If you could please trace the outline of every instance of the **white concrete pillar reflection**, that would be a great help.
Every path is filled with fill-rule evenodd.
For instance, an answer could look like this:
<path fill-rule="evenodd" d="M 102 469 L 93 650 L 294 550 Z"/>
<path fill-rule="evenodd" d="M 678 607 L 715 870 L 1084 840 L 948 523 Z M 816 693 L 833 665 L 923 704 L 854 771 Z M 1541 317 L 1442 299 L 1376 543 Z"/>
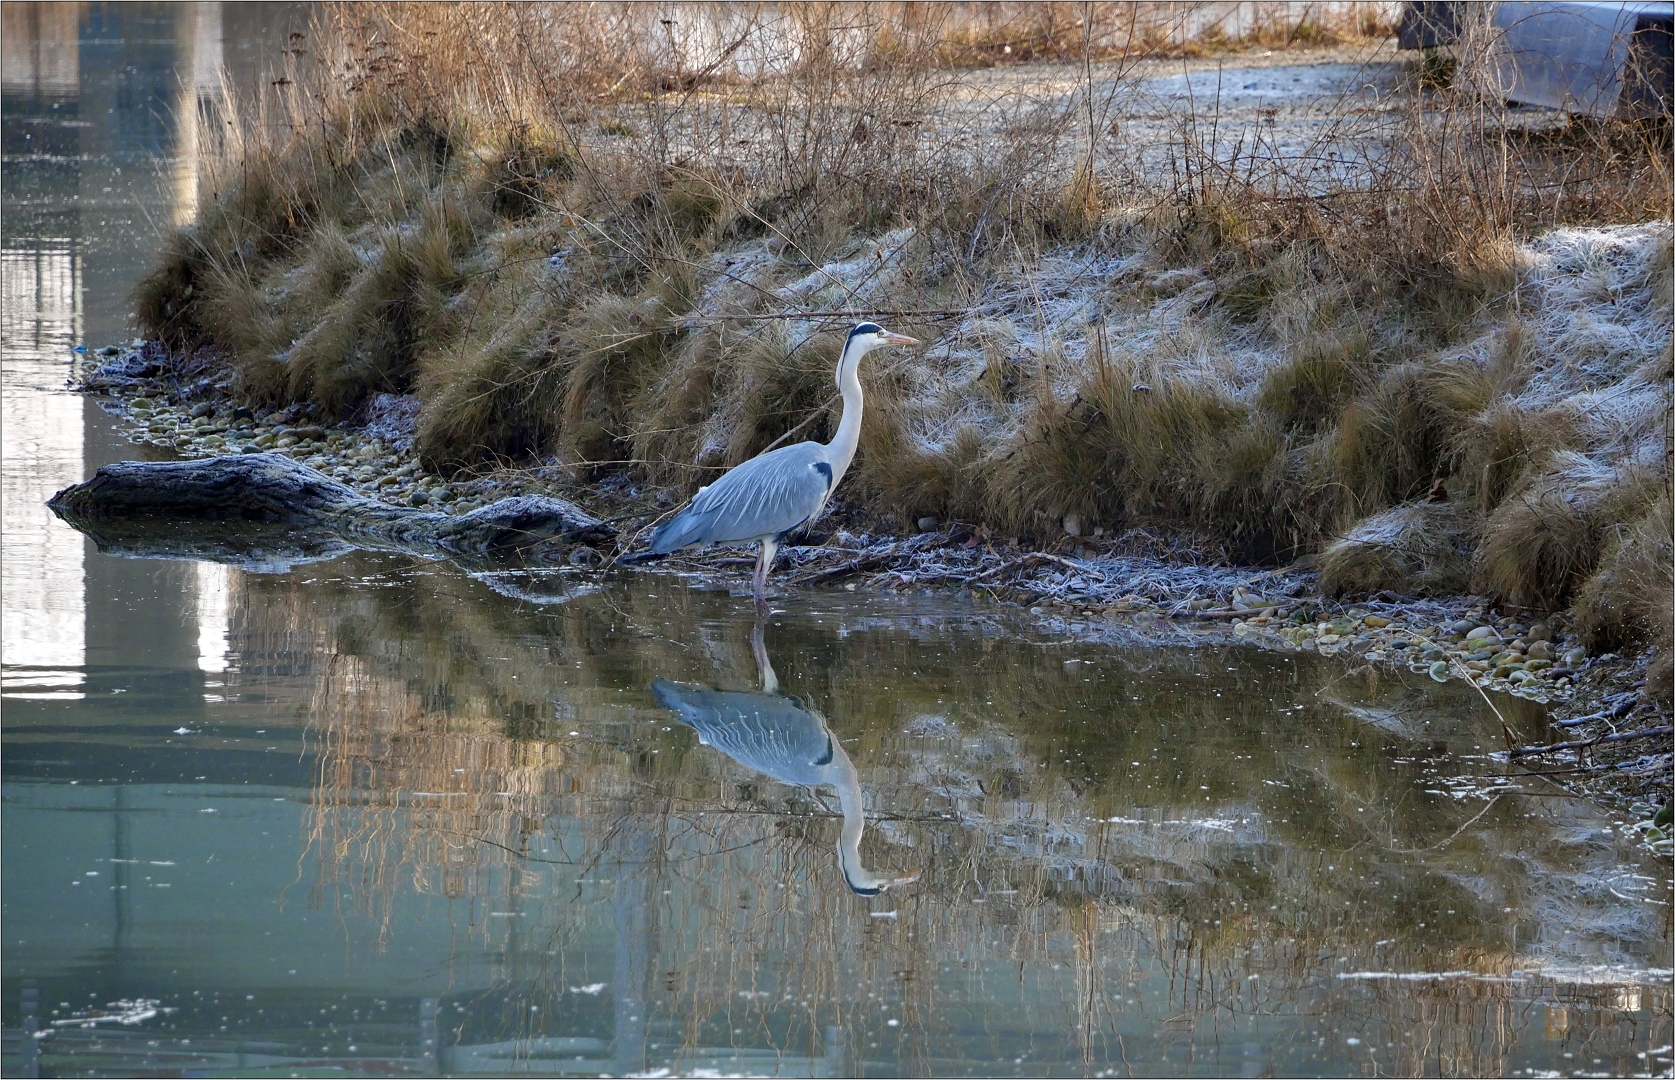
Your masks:
<path fill-rule="evenodd" d="M 0 694 L 9 698 L 80 698 L 85 681 L 85 543 L 81 535 L 57 520 L 44 503 L 55 491 L 83 479 L 83 401 L 63 387 L 74 345 L 82 339 L 81 258 L 69 238 L 46 238 L 0 250 L 0 464 L 0 682 Z"/>
<path fill-rule="evenodd" d="M 79 89 L 79 5 L 72 3 L 28 3 L 10 2 L 0 5 L 0 86 L 5 92 L 40 97 L 74 97 Z"/>
<path fill-rule="evenodd" d="M 232 665 L 231 614 L 233 579 L 236 571 L 224 564 L 205 562 L 193 563 L 196 592 L 193 609 L 198 629 L 198 667 L 205 675 L 205 700 L 221 701 L 224 696 L 217 691 L 224 686 L 225 674 Z"/>
<path fill-rule="evenodd" d="M 173 171 L 174 200 L 171 217 L 176 227 L 187 224 L 195 217 L 198 201 L 198 185 L 203 143 L 205 114 L 214 115 L 222 90 L 222 72 L 224 57 L 223 15 L 221 2 L 199 2 L 185 5 L 179 40 L 182 53 L 177 68 L 180 81 L 176 104 L 176 150 Z"/>

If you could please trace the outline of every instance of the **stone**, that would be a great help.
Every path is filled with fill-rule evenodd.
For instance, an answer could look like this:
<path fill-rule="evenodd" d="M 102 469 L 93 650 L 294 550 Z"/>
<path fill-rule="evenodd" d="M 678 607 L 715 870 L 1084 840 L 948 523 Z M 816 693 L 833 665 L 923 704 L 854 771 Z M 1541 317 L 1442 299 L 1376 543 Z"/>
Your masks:
<path fill-rule="evenodd" d="M 1370 628 L 1377 629 L 1381 629 L 1390 626 L 1390 620 L 1382 616 L 1374 614 L 1366 616 L 1363 620 L 1364 625 Z"/>
<path fill-rule="evenodd" d="M 427 493 L 422 490 L 414 490 L 407 498 L 408 505 L 416 507 L 427 505 L 430 499 Z"/>
<path fill-rule="evenodd" d="M 939 524 L 939 520 L 934 516 L 927 515 L 917 519 L 916 525 L 920 532 L 929 532 L 935 530 Z"/>
<path fill-rule="evenodd" d="M 1492 639 L 1498 641 L 1499 636 L 1493 627 L 1486 625 L 1480 625 L 1466 632 L 1465 639 L 1469 642 Z"/>
<path fill-rule="evenodd" d="M 1554 653 L 1550 639 L 1543 638 L 1535 641 L 1529 645 L 1526 651 L 1526 656 L 1532 661 L 1552 661 Z"/>
<path fill-rule="evenodd" d="M 210 403 L 204 402 L 193 407 L 189 414 L 193 419 L 207 417 L 213 415 L 214 411 L 214 406 Z"/>
<path fill-rule="evenodd" d="M 1429 665 L 1428 672 L 1429 677 L 1438 683 L 1446 682 L 1449 669 L 1448 663 L 1443 660 L 1436 660 Z"/>
<path fill-rule="evenodd" d="M 1446 632 L 1455 636 L 1461 636 L 1465 635 L 1477 625 L 1470 620 L 1461 619 L 1454 622 L 1446 628 Z"/>
<path fill-rule="evenodd" d="M 1534 642 L 1550 641 L 1552 636 L 1551 628 L 1546 621 L 1538 621 L 1531 625 L 1524 636 L 1527 641 Z"/>

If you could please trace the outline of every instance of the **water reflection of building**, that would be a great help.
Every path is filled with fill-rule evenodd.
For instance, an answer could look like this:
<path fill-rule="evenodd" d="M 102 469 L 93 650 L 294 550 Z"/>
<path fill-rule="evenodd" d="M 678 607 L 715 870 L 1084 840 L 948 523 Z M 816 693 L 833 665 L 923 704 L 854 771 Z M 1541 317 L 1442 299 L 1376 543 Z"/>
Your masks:
<path fill-rule="evenodd" d="M 87 542 L 53 518 L 43 501 L 105 462 L 136 456 L 93 401 L 64 392 L 78 345 L 94 348 L 129 337 L 128 292 L 148 266 L 159 229 L 188 220 L 196 212 L 199 113 L 220 99 L 224 68 L 234 86 L 254 86 L 274 64 L 289 32 L 306 27 L 310 5 L 136 4 L 8 3 L 3 6 L 4 246 L 0 267 L 4 290 L 0 523 L 5 545 L 0 555 L 0 650 L 7 698 L 79 695 L 103 665 L 149 666 L 184 672 L 202 670 L 212 682 L 227 664 L 225 642 L 238 575 L 223 568 L 137 564 L 89 557 Z"/>
<path fill-rule="evenodd" d="M 3 288 L 0 329 L 6 359 L 0 373 L 0 575 L 0 651 L 6 664 L 2 684 L 7 697 L 81 697 L 86 649 L 84 621 L 84 541 L 55 522 L 43 502 L 60 487 L 80 479 L 83 446 L 82 402 L 52 387 L 63 378 L 64 361 L 81 335 L 80 268 L 71 240 L 65 237 L 40 237 L 27 244 L 7 244 L 0 252 L 0 284 Z"/>

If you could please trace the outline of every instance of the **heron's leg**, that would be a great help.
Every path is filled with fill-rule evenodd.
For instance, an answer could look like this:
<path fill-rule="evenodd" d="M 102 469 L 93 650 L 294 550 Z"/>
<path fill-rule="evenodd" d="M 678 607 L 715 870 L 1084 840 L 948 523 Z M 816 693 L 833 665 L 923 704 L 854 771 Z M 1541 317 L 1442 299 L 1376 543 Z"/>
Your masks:
<path fill-rule="evenodd" d="M 766 598 L 766 586 L 769 569 L 777 551 L 777 542 L 770 538 L 764 538 L 760 543 L 760 552 L 753 583 L 753 593 L 757 614 L 764 617 L 770 613 Z"/>
<path fill-rule="evenodd" d="M 759 616 L 754 623 L 751 642 L 762 683 L 763 693 L 773 695 L 779 694 L 779 683 L 765 648 L 764 623 Z"/>

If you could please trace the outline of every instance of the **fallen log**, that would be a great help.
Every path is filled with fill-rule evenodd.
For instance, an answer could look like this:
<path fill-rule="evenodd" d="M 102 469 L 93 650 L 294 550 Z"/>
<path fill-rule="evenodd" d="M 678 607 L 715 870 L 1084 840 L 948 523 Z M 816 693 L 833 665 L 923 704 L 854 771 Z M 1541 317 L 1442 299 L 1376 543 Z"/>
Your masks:
<path fill-rule="evenodd" d="M 1675 732 L 1675 728 L 1670 725 L 1662 725 L 1649 728 L 1626 732 L 1617 732 L 1589 739 L 1561 742 L 1535 747 L 1518 747 L 1511 750 L 1509 756 L 1514 757 L 1552 753 L 1589 747 L 1602 744 L 1652 737 L 1667 737 Z"/>
<path fill-rule="evenodd" d="M 330 557 L 355 547 L 437 554 L 495 556 L 518 554 L 550 561 L 614 542 L 615 534 L 607 525 L 566 500 L 544 496 L 512 496 L 461 515 L 394 506 L 371 499 L 318 471 L 277 453 L 165 462 L 122 462 L 100 468 L 91 479 L 59 491 L 48 504 L 60 518 L 93 538 L 101 549 L 121 554 L 287 563 Z"/>

